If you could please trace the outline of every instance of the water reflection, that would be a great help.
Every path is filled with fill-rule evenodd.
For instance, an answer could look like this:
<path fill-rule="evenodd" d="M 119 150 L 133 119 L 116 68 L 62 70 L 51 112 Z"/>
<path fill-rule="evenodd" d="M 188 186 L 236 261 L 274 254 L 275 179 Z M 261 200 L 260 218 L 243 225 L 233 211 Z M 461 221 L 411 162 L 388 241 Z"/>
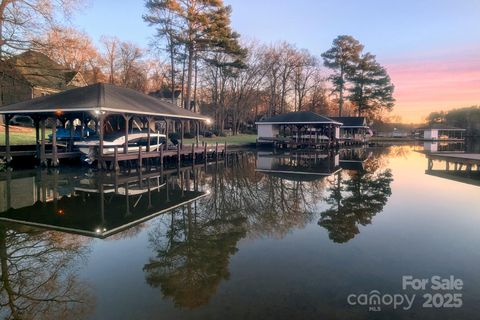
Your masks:
<path fill-rule="evenodd" d="M 328 230 L 330 239 L 337 243 L 344 243 L 354 238 L 359 232 L 359 225 L 365 226 L 372 223 L 372 220 L 375 215 L 382 211 L 391 193 L 391 183 L 393 179 L 391 171 L 388 169 L 380 170 L 379 155 L 375 155 L 362 162 L 362 168 L 358 170 L 351 170 L 337 173 L 330 183 L 329 194 L 324 200 L 331 206 L 328 210 L 322 212 L 318 224 Z"/>
<path fill-rule="evenodd" d="M 245 217 L 239 214 L 231 213 L 224 213 L 220 215 L 196 206 L 189 205 L 180 210 L 176 210 L 172 213 L 170 223 L 166 232 L 163 232 L 164 228 L 158 226 L 149 234 L 149 242 L 155 254 L 144 267 L 147 283 L 153 287 L 159 287 L 165 297 L 171 297 L 177 307 L 194 308 L 208 303 L 208 302 L 222 280 L 227 280 L 229 276 L 228 266 L 230 256 L 237 252 L 236 244 L 246 235 Z"/>
<path fill-rule="evenodd" d="M 147 233 L 149 253 L 138 267 L 149 287 L 160 289 L 161 296 L 178 308 L 195 309 L 210 302 L 222 282 L 230 278 L 229 266 L 231 258 L 237 253 L 241 239 L 255 240 L 261 238 L 282 239 L 293 231 L 317 222 L 324 229 L 316 228 L 317 232 L 327 231 L 331 240 L 340 243 L 350 242 L 359 232 L 359 225 L 370 225 L 374 216 L 382 211 L 391 193 L 392 172 L 384 166 L 386 151 L 359 148 L 326 154 L 312 152 L 268 153 L 241 152 L 231 155 L 226 162 L 172 170 L 149 168 L 117 175 L 67 169 L 47 171 L 9 172 L 3 174 L 0 188 L 3 206 L 0 210 L 0 219 L 20 223 L 3 230 L 4 243 L 42 244 L 42 249 L 54 256 L 39 258 L 45 265 L 40 268 L 30 268 L 21 281 L 13 279 L 21 275 L 15 271 L 5 273 L 7 280 L 38 288 L 37 280 L 47 284 L 50 278 L 48 297 L 57 296 L 68 301 L 82 301 L 87 314 L 94 304 L 87 291 L 68 271 L 79 257 L 87 258 L 89 238 L 76 235 L 115 240 L 128 238 L 133 241 L 143 232 Z M 38 298 L 35 305 L 23 314 L 49 313 L 46 309 L 70 310 L 63 307 L 54 307 L 56 299 L 45 301 Z M 3 284 L 2 303 L 9 305 L 10 295 L 7 284 Z M 40 266 L 36 260 L 26 260 L 21 266 Z M 15 270 L 14 262 L 9 261 L 6 268 Z M 55 232 L 49 230 L 60 230 L 70 234 Z M 17 312 L 12 307 L 11 318 Z M 150 226 L 141 223 L 150 220 Z M 54 263 L 61 266 L 55 269 Z"/>
<path fill-rule="evenodd" d="M 113 174 L 96 173 L 67 170 L 63 171 L 55 170 L 49 171 L 13 172 L 5 172 L 6 179 L 0 182 L 5 205 L 0 213 L 0 219 L 5 221 L 16 222 L 90 236 L 99 237 L 106 237 L 133 226 L 171 209 L 195 200 L 206 194 L 197 190 L 187 191 L 180 187 L 173 174 L 161 175 L 159 171 L 146 172 L 140 171 L 135 173 L 117 175 Z"/>
<path fill-rule="evenodd" d="M 0 317 L 7 319 L 69 319 L 73 313 L 76 319 L 86 318 L 92 311 L 94 306 L 92 293 L 86 284 L 79 281 L 76 272 L 78 263 L 88 254 L 88 243 L 75 236 L 68 236 L 52 232 L 43 232 L 25 227 L 2 224 L 0 228 L 0 251 L 1 273 L 0 300 Z"/>

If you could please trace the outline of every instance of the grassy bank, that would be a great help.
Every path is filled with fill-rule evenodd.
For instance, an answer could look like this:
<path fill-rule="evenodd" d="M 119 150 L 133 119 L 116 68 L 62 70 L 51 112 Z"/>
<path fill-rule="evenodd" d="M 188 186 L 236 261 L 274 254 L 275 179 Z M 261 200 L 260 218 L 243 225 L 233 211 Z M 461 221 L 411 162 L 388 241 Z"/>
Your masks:
<path fill-rule="evenodd" d="M 256 135 L 250 134 L 239 134 L 241 135 L 231 136 L 221 137 L 209 138 L 205 138 L 201 137 L 200 142 L 204 141 L 208 143 L 209 144 L 214 144 L 217 142 L 220 144 L 227 142 L 228 145 L 242 145 L 254 143 L 256 142 Z M 195 139 L 185 139 L 184 145 L 185 144 L 190 144 L 195 142 Z"/>
<path fill-rule="evenodd" d="M 14 126 L 10 126 L 10 142 L 12 145 L 29 144 L 35 144 L 35 128 L 29 128 Z M 5 145 L 5 134 L 4 127 L 2 124 L 0 127 L 0 145 Z"/>
<path fill-rule="evenodd" d="M 29 144 L 35 144 L 35 130 L 32 128 L 27 128 L 14 126 L 10 126 L 10 140 L 12 145 Z M 256 135 L 241 134 L 241 135 L 223 137 L 207 138 L 201 138 L 200 141 L 205 141 L 210 144 L 214 144 L 217 142 L 222 145 L 225 141 L 230 145 L 243 145 L 257 142 L 256 141 Z M 0 145 L 5 145 L 5 137 L 4 128 L 3 125 L 0 129 Z M 184 144 L 189 144 L 193 143 L 196 139 L 185 139 Z M 50 130 L 46 131 L 49 135 Z"/>

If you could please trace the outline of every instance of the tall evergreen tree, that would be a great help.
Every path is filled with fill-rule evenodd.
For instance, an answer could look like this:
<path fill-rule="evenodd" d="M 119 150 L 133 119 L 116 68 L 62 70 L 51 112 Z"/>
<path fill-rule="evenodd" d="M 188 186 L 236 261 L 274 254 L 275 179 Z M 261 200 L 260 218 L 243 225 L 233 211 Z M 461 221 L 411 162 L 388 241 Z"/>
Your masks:
<path fill-rule="evenodd" d="M 348 90 L 350 91 L 349 100 L 357 107 L 358 116 L 364 115 L 375 116 L 382 110 L 390 110 L 393 108 L 395 99 L 393 97 L 394 86 L 391 82 L 390 78 L 387 73 L 386 69 L 379 64 L 371 53 L 365 53 L 360 58 L 352 72 L 347 75 L 347 79 L 352 83 L 352 87 Z"/>
<path fill-rule="evenodd" d="M 333 84 L 333 93 L 338 94 L 338 106 L 339 116 L 342 116 L 342 113 L 344 101 L 344 94 L 346 90 L 347 78 L 348 75 L 353 73 L 356 66 L 360 58 L 360 54 L 363 49 L 363 45 L 357 40 L 351 36 L 346 35 L 342 35 L 334 39 L 332 48 L 325 52 L 321 55 L 324 61 L 324 65 L 328 68 L 332 69 L 335 72 L 329 77 Z"/>
<path fill-rule="evenodd" d="M 176 40 L 180 43 L 185 46 L 187 55 L 187 78 L 185 100 L 184 99 L 185 108 L 190 109 L 191 105 L 194 62 L 200 51 L 210 51 L 230 53 L 240 52 L 241 50 L 237 40 L 239 36 L 237 33 L 233 32 L 230 26 L 230 20 L 231 8 L 224 5 L 222 0 L 146 0 L 146 7 L 153 16 L 160 14 L 167 16 L 171 19 L 170 27 L 175 29 Z M 149 23 L 154 24 L 158 24 L 152 19 Z M 145 17 L 148 22 L 149 14 Z"/>

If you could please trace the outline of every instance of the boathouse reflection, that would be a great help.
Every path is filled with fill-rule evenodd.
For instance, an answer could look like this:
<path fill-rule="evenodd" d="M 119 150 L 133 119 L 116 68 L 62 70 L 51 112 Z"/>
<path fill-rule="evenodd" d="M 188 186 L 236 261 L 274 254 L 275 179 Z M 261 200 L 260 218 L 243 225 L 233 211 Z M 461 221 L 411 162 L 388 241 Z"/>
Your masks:
<path fill-rule="evenodd" d="M 197 190 L 189 191 L 183 190 L 175 177 L 177 171 L 173 174 L 162 175 L 157 171 L 149 172 L 139 171 L 135 174 L 112 175 L 106 174 L 91 174 L 83 172 L 61 172 L 53 169 L 49 174 L 44 170 L 31 172 L 29 176 L 16 178 L 14 173 L 6 172 L 7 177 L 0 184 L 3 190 L 2 197 L 8 200 L 0 215 L 0 220 L 90 236 L 104 238 L 138 224 L 162 213 L 195 200 L 206 194 Z M 22 192 L 14 193 L 19 188 L 23 188 Z"/>

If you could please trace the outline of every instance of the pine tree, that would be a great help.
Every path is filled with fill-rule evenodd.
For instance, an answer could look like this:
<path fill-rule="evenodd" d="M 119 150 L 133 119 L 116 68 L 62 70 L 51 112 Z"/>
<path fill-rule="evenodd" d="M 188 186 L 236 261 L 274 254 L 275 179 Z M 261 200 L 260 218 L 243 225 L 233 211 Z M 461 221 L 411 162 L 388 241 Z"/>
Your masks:
<path fill-rule="evenodd" d="M 174 35 L 174 40 L 185 47 L 187 56 L 187 71 L 186 96 L 184 102 L 185 108 L 191 109 L 192 88 L 192 84 L 194 64 L 199 52 L 206 51 L 233 53 L 241 51 L 238 41 L 239 35 L 231 30 L 230 23 L 231 8 L 224 5 L 222 0 L 147 0 L 146 5 L 150 13 L 143 18 L 153 25 L 159 25 L 159 36 L 164 36 L 166 32 L 160 32 L 162 27 L 166 24 L 166 19 L 158 19 L 155 22 L 155 17 L 168 17 L 169 21 L 169 32 Z"/>
<path fill-rule="evenodd" d="M 333 93 L 338 94 L 338 102 L 339 116 L 342 116 L 342 113 L 344 101 L 344 94 L 346 90 L 347 78 L 348 75 L 354 72 L 355 67 L 358 63 L 363 46 L 360 42 L 351 36 L 346 35 L 342 35 L 334 39 L 332 48 L 325 52 L 321 55 L 324 60 L 324 65 L 328 68 L 332 69 L 335 72 L 329 77 L 333 84 Z"/>
<path fill-rule="evenodd" d="M 364 115 L 375 116 L 382 110 L 390 110 L 393 108 L 395 99 L 393 97 L 394 86 L 391 82 L 386 70 L 376 61 L 375 56 L 370 53 L 365 53 L 360 58 L 354 69 L 347 75 L 347 79 L 353 84 L 349 90 L 350 94 L 348 98 L 357 107 L 358 116 Z"/>

